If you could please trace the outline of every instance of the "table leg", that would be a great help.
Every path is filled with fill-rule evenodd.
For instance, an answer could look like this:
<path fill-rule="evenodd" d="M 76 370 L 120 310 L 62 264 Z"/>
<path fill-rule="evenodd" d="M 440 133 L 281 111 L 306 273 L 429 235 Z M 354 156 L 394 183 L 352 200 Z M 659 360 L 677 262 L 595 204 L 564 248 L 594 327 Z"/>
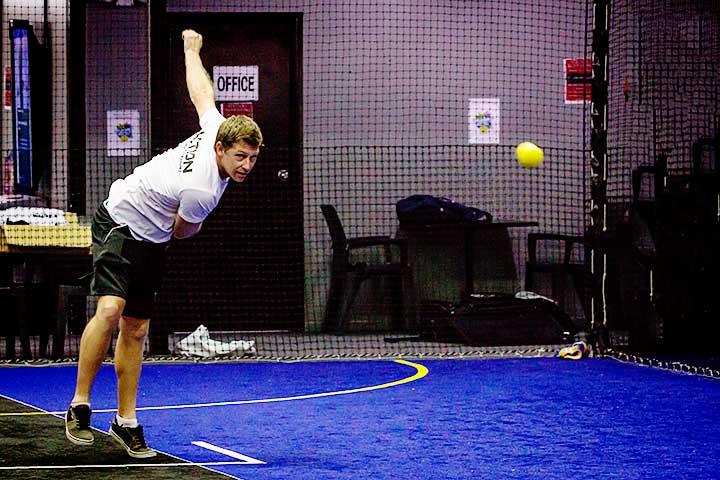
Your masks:
<path fill-rule="evenodd" d="M 8 332 L 6 335 L 6 358 L 11 359 L 15 358 L 15 335 L 12 333 Z"/>
<path fill-rule="evenodd" d="M 475 256 L 474 253 L 473 232 L 473 228 L 466 228 L 464 234 L 464 238 L 465 246 L 464 244 L 465 256 L 465 277 L 463 297 L 467 298 L 475 292 L 474 281 L 474 261 Z"/>
<path fill-rule="evenodd" d="M 19 328 L 19 332 L 22 354 L 22 359 L 32 359 L 32 353 L 30 343 L 30 323 L 28 315 L 28 289 L 27 285 L 21 285 L 18 289 L 16 297 L 16 315 Z"/>

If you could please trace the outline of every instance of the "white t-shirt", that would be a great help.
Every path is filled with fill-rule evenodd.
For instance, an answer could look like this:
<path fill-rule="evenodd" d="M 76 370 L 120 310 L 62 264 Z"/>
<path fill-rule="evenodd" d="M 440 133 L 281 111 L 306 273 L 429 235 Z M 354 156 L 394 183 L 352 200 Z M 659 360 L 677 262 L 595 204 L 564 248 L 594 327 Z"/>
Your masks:
<path fill-rule="evenodd" d="M 214 147 L 218 128 L 225 119 L 216 109 L 211 109 L 203 115 L 200 121 L 201 130 L 181 143 L 176 147 L 154 157 L 146 163 L 135 168 L 132 174 L 117 180 L 111 186 L 106 207 L 113 220 L 120 225 L 127 225 L 136 239 L 157 243 L 168 242 L 171 238 L 173 225 L 177 212 L 186 222 L 201 223 L 217 205 L 229 181 L 220 177 Z"/>

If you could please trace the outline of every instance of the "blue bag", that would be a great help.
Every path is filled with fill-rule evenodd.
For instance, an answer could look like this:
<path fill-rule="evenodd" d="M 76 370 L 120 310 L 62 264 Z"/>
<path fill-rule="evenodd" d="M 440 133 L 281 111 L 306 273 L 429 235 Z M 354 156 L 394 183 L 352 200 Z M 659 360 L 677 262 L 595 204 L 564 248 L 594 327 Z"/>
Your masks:
<path fill-rule="evenodd" d="M 488 212 L 453 201 L 449 198 L 426 195 L 412 195 L 396 202 L 396 209 L 399 222 L 407 224 L 456 224 L 482 222 L 492 222 L 492 215 Z"/>

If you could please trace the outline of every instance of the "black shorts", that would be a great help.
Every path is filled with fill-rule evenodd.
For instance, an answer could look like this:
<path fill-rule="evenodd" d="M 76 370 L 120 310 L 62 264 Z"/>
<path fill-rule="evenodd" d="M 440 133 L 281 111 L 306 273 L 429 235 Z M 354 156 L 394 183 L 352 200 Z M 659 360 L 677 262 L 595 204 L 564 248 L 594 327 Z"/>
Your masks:
<path fill-rule="evenodd" d="M 134 318 L 147 319 L 152 317 L 156 294 L 159 290 L 164 273 L 167 243 L 158 244 L 135 239 L 127 226 L 121 226 L 113 221 L 104 205 L 100 205 L 92 220 L 93 258 L 93 275 L 90 292 L 94 295 L 111 295 L 123 298 L 127 301 L 123 314 Z"/>

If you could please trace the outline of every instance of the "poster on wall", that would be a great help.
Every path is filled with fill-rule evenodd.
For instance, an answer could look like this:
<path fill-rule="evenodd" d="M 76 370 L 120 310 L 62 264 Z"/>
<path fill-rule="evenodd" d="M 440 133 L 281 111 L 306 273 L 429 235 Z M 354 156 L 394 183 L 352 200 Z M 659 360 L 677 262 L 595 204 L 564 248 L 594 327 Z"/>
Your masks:
<path fill-rule="evenodd" d="M 572 104 L 592 101 L 591 93 L 592 79 L 592 60 L 588 59 L 564 59 L 565 81 L 565 104 Z"/>
<path fill-rule="evenodd" d="M 140 156 L 139 120 L 140 118 L 139 111 L 135 110 L 111 110 L 107 112 L 107 152 L 109 156 Z"/>
<path fill-rule="evenodd" d="M 468 122 L 469 144 L 499 144 L 500 140 L 500 103 L 498 98 L 469 98 Z"/>

